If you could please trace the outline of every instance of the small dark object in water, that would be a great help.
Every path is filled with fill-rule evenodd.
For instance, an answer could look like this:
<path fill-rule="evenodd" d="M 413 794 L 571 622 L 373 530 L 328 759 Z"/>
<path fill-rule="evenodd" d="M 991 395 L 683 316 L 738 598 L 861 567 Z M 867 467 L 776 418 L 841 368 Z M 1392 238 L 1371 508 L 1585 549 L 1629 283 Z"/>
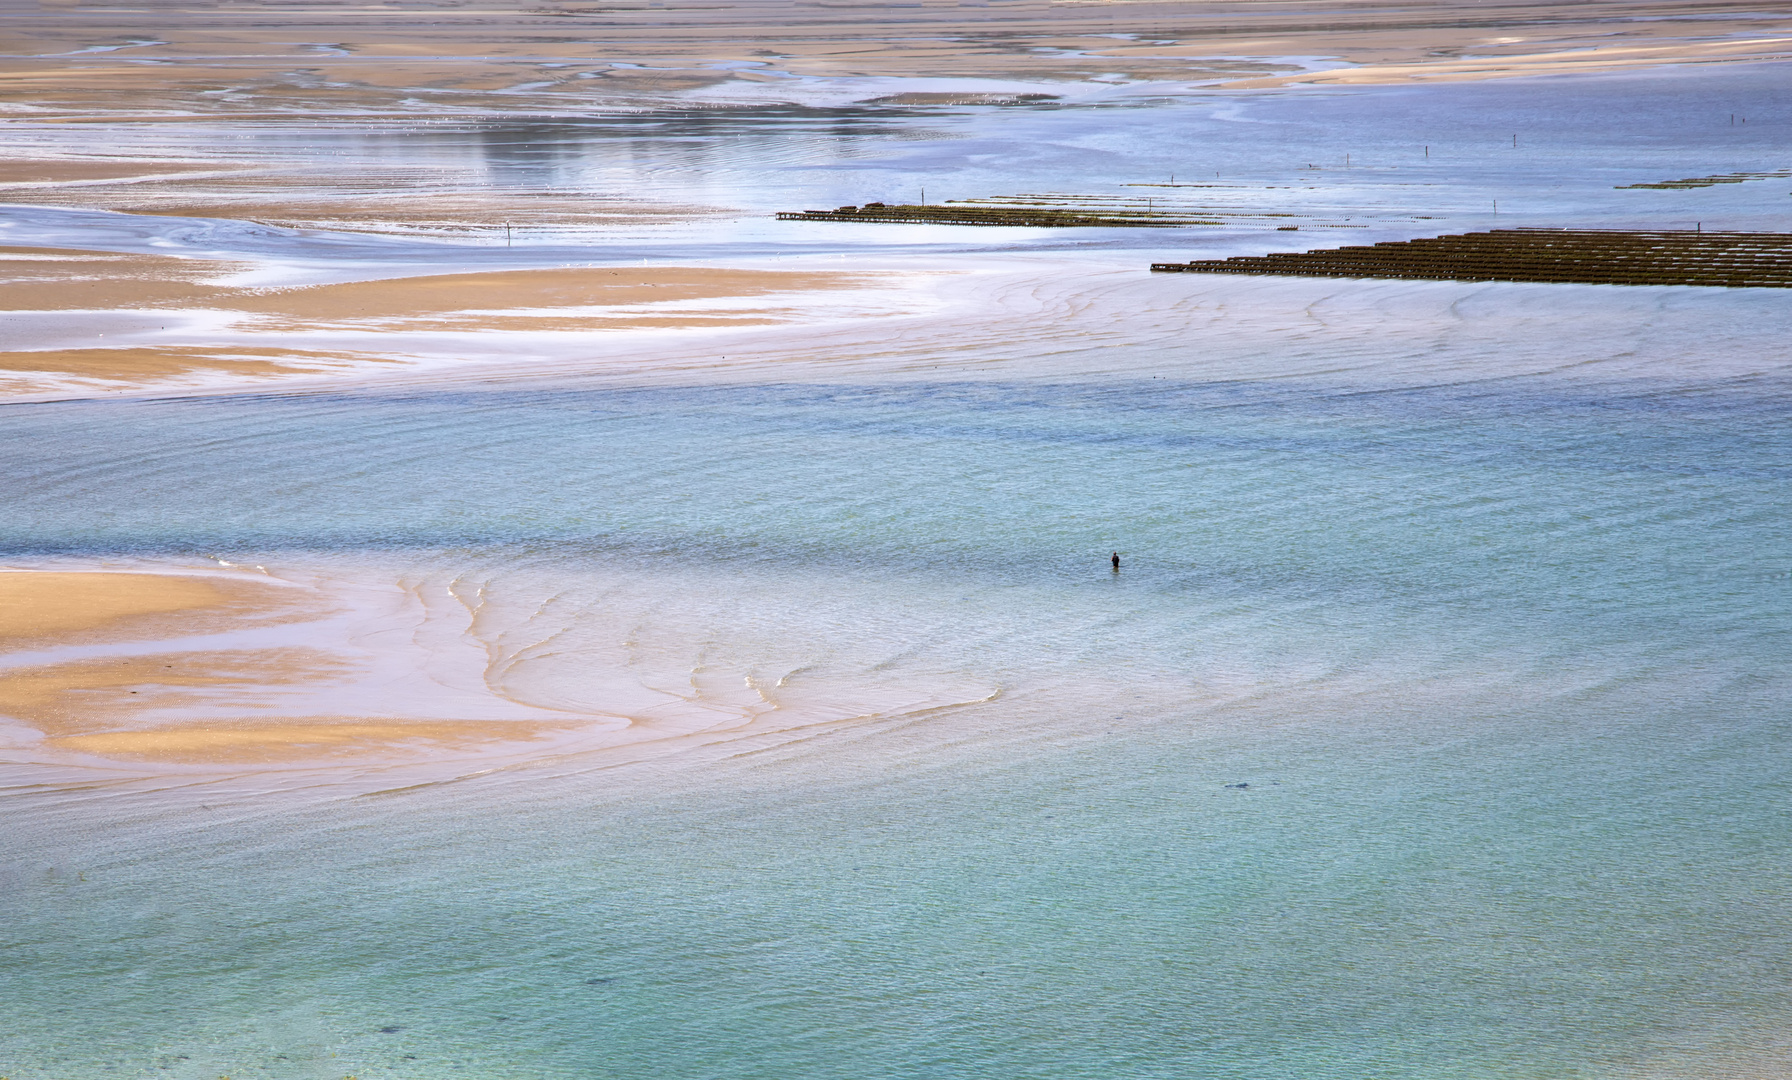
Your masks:
<path fill-rule="evenodd" d="M 1113 571 L 1118 571 L 1120 567 L 1120 557 L 1117 552 L 1114 552 L 1111 557 L 1111 563 Z"/>
<path fill-rule="evenodd" d="M 615 977 L 603 977 L 599 978 L 593 978 L 585 980 L 587 985 L 596 985 L 607 984 L 616 981 Z"/>
<path fill-rule="evenodd" d="M 396 1033 L 402 1030 L 402 1026 L 394 1025 L 379 1028 L 377 1033 L 388 1034 Z"/>
<path fill-rule="evenodd" d="M 1241 789 L 1248 789 L 1250 785 L 1248 782 L 1243 782 L 1239 783 L 1223 785 L 1228 788 Z"/>

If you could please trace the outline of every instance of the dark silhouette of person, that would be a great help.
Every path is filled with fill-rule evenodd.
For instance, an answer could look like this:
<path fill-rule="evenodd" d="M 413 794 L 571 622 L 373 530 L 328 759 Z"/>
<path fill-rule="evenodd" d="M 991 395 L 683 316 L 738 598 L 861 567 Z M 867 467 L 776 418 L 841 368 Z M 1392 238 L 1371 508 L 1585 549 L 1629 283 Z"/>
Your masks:
<path fill-rule="evenodd" d="M 1116 573 L 1120 568 L 1120 557 L 1117 551 L 1111 555 L 1111 562 L 1112 568 Z"/>

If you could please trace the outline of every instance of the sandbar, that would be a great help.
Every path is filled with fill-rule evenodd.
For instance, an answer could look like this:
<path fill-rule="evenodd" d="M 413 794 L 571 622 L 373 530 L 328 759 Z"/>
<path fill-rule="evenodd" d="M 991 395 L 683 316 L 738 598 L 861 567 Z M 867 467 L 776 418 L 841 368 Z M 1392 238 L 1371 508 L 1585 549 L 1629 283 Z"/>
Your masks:
<path fill-rule="evenodd" d="M 210 260 L 32 248 L 0 248 L 0 311 L 30 311 L 199 308 L 278 316 L 315 323 L 412 317 L 474 311 L 616 307 L 859 287 L 875 279 L 868 274 L 695 267 L 622 268 L 568 267 L 392 277 L 280 288 L 247 288 L 220 283 L 219 278 L 242 267 Z"/>
<path fill-rule="evenodd" d="M 246 268 L 243 262 L 77 249 L 0 246 L 0 311 L 75 310 L 199 305 L 219 292 L 213 281 Z"/>
<path fill-rule="evenodd" d="M 88 655 L 0 667 L 0 715 L 37 733 L 36 752 L 147 763 L 243 765 L 301 762 L 315 759 L 465 750 L 496 742 L 525 742 L 590 724 L 590 718 L 525 714 L 509 701 L 481 716 L 344 715 L 314 711 L 367 673 L 369 660 L 328 635 L 312 646 L 217 647 L 212 636 L 276 625 L 309 624 L 334 613 L 340 599 L 310 589 L 238 574 L 197 575 L 124 572 L 23 570 L 0 572 L 0 659 L 26 650 L 49 658 L 73 645 Z"/>
<path fill-rule="evenodd" d="M 855 287 L 868 280 L 863 274 L 676 267 L 656 269 L 562 268 L 417 276 L 249 293 L 219 294 L 213 306 L 319 323 L 346 320 L 410 318 L 473 311 L 515 314 L 515 309 L 614 307 Z"/>
<path fill-rule="evenodd" d="M 252 375 L 273 375 L 315 370 L 341 358 L 295 351 L 198 349 L 163 347 L 119 347 L 0 352 L 0 371 L 75 376 L 105 379 L 145 379 L 207 371 Z"/>
<path fill-rule="evenodd" d="M 269 618 L 287 614 L 294 598 L 287 590 L 241 577 L 206 577 L 120 572 L 0 571 L 0 643 L 10 649 L 110 638 L 155 637 L 174 632 L 203 633 L 253 615 Z"/>
<path fill-rule="evenodd" d="M 121 731 L 51 737 L 45 743 L 58 749 L 118 760 L 180 764 L 277 764 L 363 756 L 407 750 L 471 750 L 490 743 L 529 741 L 540 737 L 555 726 L 514 721 L 373 721 L 355 718 L 314 717 L 292 722 L 173 726 L 141 731 Z"/>
<path fill-rule="evenodd" d="M 88 338 L 77 345 L 0 351 L 0 393 L 19 395 L 72 391 L 95 385 L 126 389 L 170 384 L 195 389 L 194 377 L 231 382 L 354 371 L 368 372 L 418 357 L 416 342 L 399 332 L 471 333 L 710 329 L 773 326 L 806 318 L 802 295 L 876 287 L 885 275 L 865 272 L 827 272 L 691 267 L 563 267 L 407 276 L 272 288 L 227 284 L 237 265 L 202 259 L 14 248 L 0 250 L 0 311 L 51 313 L 65 311 L 168 313 L 167 324 L 113 334 L 105 345 Z M 343 330 L 362 335 L 308 348 L 293 335 Z"/>
<path fill-rule="evenodd" d="M 482 743 L 533 739 L 550 728 L 573 727 L 574 723 L 369 717 L 268 715 L 270 700 L 279 691 L 341 678 L 349 666 L 323 650 L 275 649 L 164 653 L 83 660 L 6 672 L 0 679 L 0 712 L 39 730 L 48 749 L 139 762 L 243 764 L 289 762 L 405 749 L 469 748 Z M 197 711 L 212 714 L 200 720 L 183 715 Z"/>

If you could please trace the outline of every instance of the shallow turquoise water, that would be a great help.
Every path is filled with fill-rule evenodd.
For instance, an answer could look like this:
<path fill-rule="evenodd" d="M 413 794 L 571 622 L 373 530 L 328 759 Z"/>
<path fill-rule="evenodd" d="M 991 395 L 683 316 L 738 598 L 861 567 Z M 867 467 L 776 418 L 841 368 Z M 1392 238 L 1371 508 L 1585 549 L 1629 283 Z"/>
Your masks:
<path fill-rule="evenodd" d="M 838 380 L 729 374 L 730 386 L 535 379 L 454 387 L 0 407 L 0 558 L 259 562 L 312 575 L 461 583 L 477 590 L 504 691 L 549 707 L 598 708 L 623 646 L 655 671 L 778 677 L 802 709 L 866 700 L 867 719 L 640 762 L 562 753 L 450 782 L 404 787 L 373 768 L 181 774 L 161 784 L 13 761 L 0 768 L 0 1074 L 21 1080 L 116 1076 L 442 1078 L 1367 1078 L 1755 1077 L 1783 1073 L 1792 964 L 1786 783 L 1792 559 L 1783 308 L 1761 292 L 1383 283 L 1152 283 L 1131 327 L 1065 289 L 1064 322 L 1000 342 L 1010 323 L 944 329 L 915 345 L 864 332 L 864 350 L 1000 358 L 983 379 L 890 376 L 845 354 Z M 1207 163 L 1256 191 L 1325 154 L 1320 186 L 1261 198 L 1325 204 L 1390 236 L 1483 228 L 1494 196 L 1514 223 L 1782 227 L 1784 191 L 1765 182 L 1693 191 L 1613 191 L 1616 184 L 1780 166 L 1775 71 L 1230 96 L 1146 107 L 874 117 L 799 110 L 723 122 L 443 127 L 379 152 L 465 158 L 492 182 L 659 184 L 668 197 L 774 209 L 881 198 L 925 175 L 965 198 L 1036 187 L 1089 192 Z M 618 242 L 604 258 L 760 257 L 776 252 L 1128 246 L 1137 256 L 1311 242 L 1260 228 L 1158 237 L 802 231 L 748 219 Z M 8 210 L 9 241 L 279 253 L 325 262 L 521 258 L 505 250 L 94 214 Z M 16 127 L 13 146 L 73 135 Z M 953 707 L 879 709 L 904 694 Z M 373 155 L 353 133 L 322 144 Z"/>
<path fill-rule="evenodd" d="M 6 409 L 7 553 L 211 554 L 321 567 L 366 563 L 479 578 L 501 611 L 532 612 L 548 594 L 619 606 L 676 646 L 821 667 L 835 689 L 882 672 L 903 681 L 980 680 L 1003 694 L 983 705 L 850 727 L 756 752 L 610 768 L 575 760 L 376 797 L 272 775 L 160 793 L 11 780 L 5 892 L 7 1075 L 878 1077 L 1743 1076 L 1776 1053 L 1788 995 L 1787 669 L 1786 387 L 1645 379 L 1596 387 L 1543 378 L 1379 393 L 1320 380 L 538 388 L 34 405 Z M 577 649 L 519 675 L 519 687 L 577 681 Z"/>

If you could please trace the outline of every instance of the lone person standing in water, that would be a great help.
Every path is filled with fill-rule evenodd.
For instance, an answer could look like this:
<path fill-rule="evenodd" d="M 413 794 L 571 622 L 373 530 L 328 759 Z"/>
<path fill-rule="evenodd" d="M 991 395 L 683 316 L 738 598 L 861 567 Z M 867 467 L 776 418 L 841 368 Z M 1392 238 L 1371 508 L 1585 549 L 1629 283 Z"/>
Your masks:
<path fill-rule="evenodd" d="M 1117 573 L 1120 568 L 1120 557 L 1117 551 L 1111 555 L 1111 563 L 1113 571 Z"/>

